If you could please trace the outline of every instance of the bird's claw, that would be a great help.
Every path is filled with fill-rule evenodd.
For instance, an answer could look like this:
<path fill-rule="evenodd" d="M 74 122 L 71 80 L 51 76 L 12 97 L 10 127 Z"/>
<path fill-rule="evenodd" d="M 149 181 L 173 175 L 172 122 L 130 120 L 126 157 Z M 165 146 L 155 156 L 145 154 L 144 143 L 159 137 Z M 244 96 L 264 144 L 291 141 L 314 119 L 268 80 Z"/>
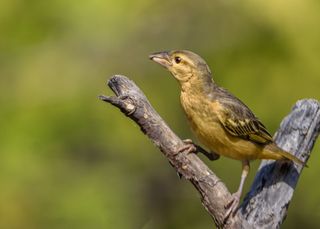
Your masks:
<path fill-rule="evenodd" d="M 210 161 L 216 160 L 220 158 L 220 155 L 216 153 L 212 152 L 208 152 L 201 147 L 193 143 L 194 142 L 190 139 L 184 139 L 183 141 L 185 144 L 177 150 L 177 154 L 182 152 L 186 150 L 188 154 L 193 153 L 197 154 L 199 152 L 206 156 Z"/>
<path fill-rule="evenodd" d="M 196 153 L 197 152 L 197 148 L 196 147 L 193 143 L 191 139 L 186 139 L 182 141 L 185 143 L 182 147 L 178 148 L 177 153 L 178 154 L 182 152 L 186 152 L 188 154 L 192 153 Z"/>
<path fill-rule="evenodd" d="M 182 140 L 185 144 L 193 144 L 193 141 L 190 139 L 186 139 Z"/>
<path fill-rule="evenodd" d="M 232 198 L 231 199 L 225 207 L 227 210 L 224 216 L 224 222 L 226 222 L 229 218 L 231 216 L 233 217 L 237 211 L 239 206 L 240 200 L 240 195 L 237 191 L 236 193 L 232 194 Z"/>

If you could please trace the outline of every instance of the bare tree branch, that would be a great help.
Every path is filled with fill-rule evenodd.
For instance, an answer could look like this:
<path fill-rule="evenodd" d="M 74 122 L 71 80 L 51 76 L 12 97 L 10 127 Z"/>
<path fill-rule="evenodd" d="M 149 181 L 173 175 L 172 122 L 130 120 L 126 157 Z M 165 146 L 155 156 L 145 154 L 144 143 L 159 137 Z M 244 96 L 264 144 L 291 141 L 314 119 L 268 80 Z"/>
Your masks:
<path fill-rule="evenodd" d="M 108 81 L 108 85 L 116 95 L 111 97 L 105 96 L 99 96 L 100 99 L 117 107 L 127 116 L 137 123 L 140 127 L 143 133 L 146 134 L 168 159 L 170 163 L 183 177 L 191 182 L 201 195 L 201 201 L 203 205 L 213 219 L 218 228 L 248 228 L 269 227 L 273 228 L 281 224 L 285 217 L 290 200 L 302 169 L 302 168 L 295 165 L 290 165 L 272 161 L 262 161 L 260 168 L 253 185 L 243 204 L 235 217 L 230 219 L 227 223 L 223 222 L 223 217 L 226 211 L 225 206 L 229 201 L 232 196 L 224 184 L 198 157 L 197 155 L 184 152 L 177 154 L 178 149 L 185 144 L 168 126 L 151 105 L 141 90 L 130 80 L 126 76 L 115 75 Z M 276 137 L 276 141 L 280 146 L 306 161 L 309 157 L 313 145 L 319 133 L 320 121 L 319 102 L 314 100 L 303 100 L 298 102 L 289 116 L 284 119 Z M 266 210 L 269 215 L 269 219 L 265 214 Z"/>
<path fill-rule="evenodd" d="M 290 166 L 279 162 L 275 162 L 271 160 L 263 160 L 260 166 L 250 191 L 245 198 L 242 208 L 241 214 L 246 218 L 248 222 L 256 228 L 279 228 L 284 220 L 297 183 L 300 175 L 302 171 L 302 167 L 295 164 Z M 312 149 L 319 134 L 320 126 L 320 107 L 318 101 L 311 99 L 307 99 L 298 101 L 288 116 L 284 118 L 275 136 L 275 142 L 282 148 L 292 153 L 304 161 L 308 161 Z"/>

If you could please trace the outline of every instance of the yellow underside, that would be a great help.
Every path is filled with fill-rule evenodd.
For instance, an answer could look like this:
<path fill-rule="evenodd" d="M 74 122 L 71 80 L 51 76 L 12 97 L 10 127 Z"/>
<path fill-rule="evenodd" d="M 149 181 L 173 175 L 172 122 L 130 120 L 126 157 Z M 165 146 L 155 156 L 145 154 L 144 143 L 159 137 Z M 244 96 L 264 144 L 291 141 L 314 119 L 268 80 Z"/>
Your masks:
<path fill-rule="evenodd" d="M 216 153 L 233 159 L 240 160 L 268 159 L 272 159 L 276 160 L 284 158 L 281 155 L 271 151 L 262 145 L 256 144 L 250 141 L 237 137 L 233 136 L 224 130 L 224 127 L 218 123 L 216 124 L 211 124 L 210 127 L 193 129 L 200 142 L 204 145 L 210 150 Z"/>
<path fill-rule="evenodd" d="M 201 125 L 202 122 L 200 122 L 200 125 L 196 123 L 191 123 L 192 129 L 195 134 L 200 142 L 204 145 L 210 150 L 220 155 L 224 156 L 238 160 L 243 160 L 247 159 L 250 160 L 257 159 L 260 154 L 262 153 L 263 149 L 250 142 L 237 137 L 235 137 L 226 132 L 221 124 L 217 122 L 206 123 L 206 125 Z"/>
<path fill-rule="evenodd" d="M 234 136 L 227 132 L 221 123 L 216 113 L 217 108 L 214 107 L 214 103 L 209 103 L 205 100 L 199 103 L 199 97 L 185 96 L 182 92 L 181 97 L 182 105 L 187 115 L 187 117 L 191 125 L 192 129 L 199 141 L 211 151 L 223 156 L 238 160 L 270 159 L 283 159 L 282 155 L 267 148 L 263 145 L 257 144 L 239 137 Z M 198 104 L 196 108 L 194 104 Z"/>

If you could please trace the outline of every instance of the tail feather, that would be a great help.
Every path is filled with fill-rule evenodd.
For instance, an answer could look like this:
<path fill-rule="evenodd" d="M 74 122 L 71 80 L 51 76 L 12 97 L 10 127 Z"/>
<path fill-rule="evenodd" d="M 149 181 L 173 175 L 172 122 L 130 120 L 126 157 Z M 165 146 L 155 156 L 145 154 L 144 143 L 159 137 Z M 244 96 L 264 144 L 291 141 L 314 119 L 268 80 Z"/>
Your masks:
<path fill-rule="evenodd" d="M 286 159 L 288 159 L 296 163 L 301 165 L 305 165 L 307 167 L 304 162 L 295 156 L 285 151 L 281 150 L 280 150 L 276 153 L 278 153 Z"/>
<path fill-rule="evenodd" d="M 303 166 L 308 167 L 304 162 L 295 156 L 288 152 L 283 150 L 276 145 L 275 144 L 271 144 L 266 146 L 264 151 L 263 154 L 263 158 L 266 159 L 273 159 L 277 160 L 286 159 L 295 162 L 295 163 Z"/>

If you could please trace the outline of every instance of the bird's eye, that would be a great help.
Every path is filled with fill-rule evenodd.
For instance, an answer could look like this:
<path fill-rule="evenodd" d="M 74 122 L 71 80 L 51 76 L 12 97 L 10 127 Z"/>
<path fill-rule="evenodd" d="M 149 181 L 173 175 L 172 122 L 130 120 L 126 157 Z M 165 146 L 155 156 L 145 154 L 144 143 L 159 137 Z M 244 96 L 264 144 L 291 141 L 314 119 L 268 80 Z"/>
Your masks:
<path fill-rule="evenodd" d="M 183 60 L 178 56 L 177 56 L 174 58 L 176 63 L 178 64 Z"/>

